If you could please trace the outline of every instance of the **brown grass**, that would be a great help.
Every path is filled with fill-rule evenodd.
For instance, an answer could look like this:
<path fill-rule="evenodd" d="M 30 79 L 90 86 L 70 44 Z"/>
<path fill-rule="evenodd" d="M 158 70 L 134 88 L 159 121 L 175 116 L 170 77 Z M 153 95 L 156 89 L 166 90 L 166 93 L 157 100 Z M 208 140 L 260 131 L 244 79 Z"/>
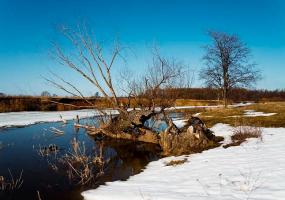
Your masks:
<path fill-rule="evenodd" d="M 239 126 L 235 128 L 234 131 L 233 135 L 231 137 L 232 141 L 244 141 L 248 138 L 261 138 L 262 140 L 262 129 L 260 127 L 250 126 Z"/>
<path fill-rule="evenodd" d="M 14 177 L 11 171 L 9 170 L 11 169 L 8 169 L 10 177 L 8 178 L 3 177 L 5 176 L 0 176 L 0 191 L 12 191 L 17 190 L 21 188 L 23 184 L 23 177 L 22 179 L 23 170 L 21 171 L 19 176 L 18 177 Z"/>
<path fill-rule="evenodd" d="M 177 99 L 175 102 L 175 106 L 191 106 L 189 105 L 194 106 L 210 106 L 215 105 L 222 104 L 222 102 L 217 100 L 203 100 L 187 99 Z"/>
<path fill-rule="evenodd" d="M 77 109 L 90 108 L 90 105 L 86 103 L 83 99 L 76 97 L 52 97 L 30 96 L 5 96 L 0 98 L 0 112 L 7 112 L 30 111 L 54 111 L 73 110 Z M 217 105 L 219 102 L 215 100 L 204 100 L 182 99 L 177 99 L 174 104 L 177 106 L 186 106 L 193 105 L 191 106 L 212 105 Z M 110 108 L 112 107 L 111 103 L 104 98 L 100 97 L 99 98 L 91 97 L 87 99 L 98 107 L 103 108 Z M 130 103 L 130 107 L 139 107 L 139 104 L 148 105 L 149 103 L 147 99 L 141 98 L 139 102 L 135 101 L 135 99 L 131 99 Z M 118 100 L 124 104 L 128 104 L 128 98 L 120 97 Z"/>
<path fill-rule="evenodd" d="M 165 163 L 166 166 L 175 166 L 180 165 L 186 162 L 187 162 L 187 158 L 183 158 L 185 159 L 177 160 L 172 160 L 170 161 Z"/>
<path fill-rule="evenodd" d="M 228 144 L 224 145 L 223 144 L 223 148 L 228 148 L 234 146 L 238 146 L 244 142 L 245 142 L 245 140 L 242 140 L 238 141 L 234 141 Z"/>
<path fill-rule="evenodd" d="M 246 121 L 249 126 L 257 126 L 262 125 L 262 127 L 285 127 L 285 102 L 268 102 L 266 103 L 258 103 L 248 106 L 236 108 L 225 108 L 207 109 L 200 114 L 201 119 L 206 123 L 208 127 L 210 127 L 218 123 L 224 123 L 229 124 L 233 126 L 237 126 L 236 121 L 242 119 Z M 243 116 L 245 110 L 254 110 L 258 112 L 271 113 L 277 113 L 276 115 L 270 116 L 247 117 Z M 238 117 L 231 117 L 236 116 Z"/>
<path fill-rule="evenodd" d="M 249 125 L 246 120 L 242 119 L 240 119 L 236 121 L 234 130 L 233 131 L 233 135 L 232 133 L 231 138 L 232 142 L 222 146 L 225 148 L 227 148 L 233 146 L 238 146 L 244 142 L 249 138 L 260 138 L 262 141 L 262 130 L 260 126 L 249 126 Z"/>
<path fill-rule="evenodd" d="M 98 177 L 104 174 L 104 171 L 106 163 L 103 158 L 103 143 L 99 143 L 99 149 L 92 153 L 87 153 L 86 150 L 85 143 L 78 141 L 74 138 L 71 142 L 71 146 L 70 151 L 68 151 L 63 154 L 57 153 L 59 149 L 53 150 L 49 150 L 51 145 L 46 148 L 40 148 L 38 152 L 40 156 L 46 157 L 50 168 L 59 174 L 65 176 L 72 182 L 79 185 L 84 185 L 95 182 Z"/>

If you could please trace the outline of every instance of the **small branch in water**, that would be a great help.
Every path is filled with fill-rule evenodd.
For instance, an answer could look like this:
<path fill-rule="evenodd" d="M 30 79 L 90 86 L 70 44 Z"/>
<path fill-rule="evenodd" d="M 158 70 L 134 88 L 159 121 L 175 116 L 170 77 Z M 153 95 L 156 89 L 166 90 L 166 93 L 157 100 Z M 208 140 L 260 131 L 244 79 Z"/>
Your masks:
<path fill-rule="evenodd" d="M 10 180 L 8 180 L 6 181 L 4 176 L 0 176 L 0 191 L 11 191 L 15 190 L 20 189 L 23 183 L 22 175 L 23 173 L 23 169 L 21 172 L 19 177 L 15 179 L 14 178 L 14 177 L 11 172 L 9 168 L 8 171 L 10 176 Z"/>
<path fill-rule="evenodd" d="M 40 193 L 37 189 L 37 194 L 38 200 L 42 200 L 40 194 Z"/>

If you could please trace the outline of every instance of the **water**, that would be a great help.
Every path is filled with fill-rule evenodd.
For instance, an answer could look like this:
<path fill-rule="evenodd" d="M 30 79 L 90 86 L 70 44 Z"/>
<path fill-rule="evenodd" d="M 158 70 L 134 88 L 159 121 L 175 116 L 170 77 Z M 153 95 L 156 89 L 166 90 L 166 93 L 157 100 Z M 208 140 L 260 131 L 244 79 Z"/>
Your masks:
<path fill-rule="evenodd" d="M 60 122 L 54 123 L 43 123 L 20 128 L 10 128 L 0 130 L 0 176 L 9 178 L 8 168 L 16 179 L 23 170 L 23 184 L 21 188 L 17 190 L 4 192 L 0 190 L 0 199 L 39 199 L 37 195 L 38 190 L 42 200 L 47 200 L 51 199 L 56 200 L 82 200 L 80 193 L 85 190 L 95 188 L 107 181 L 125 180 L 130 176 L 139 173 L 151 161 L 158 159 L 159 148 L 155 145 L 138 143 L 134 143 L 130 141 L 106 140 L 97 142 L 95 138 L 89 136 L 83 129 L 74 129 L 73 125 L 73 121 L 68 121 L 68 124 L 64 125 Z M 104 159 L 109 161 L 104 170 L 104 175 L 87 185 L 81 186 L 69 180 L 67 176 L 53 170 L 49 164 L 54 157 L 43 157 L 39 155 L 39 148 L 53 144 L 59 147 L 60 151 L 56 154 L 59 156 L 71 150 L 71 141 L 74 140 L 84 142 L 87 154 L 98 151 L 99 146 L 103 147 L 103 154 Z M 65 132 L 63 135 L 57 135 L 49 131 L 52 126 Z M 97 119 L 88 119 L 93 121 Z"/>

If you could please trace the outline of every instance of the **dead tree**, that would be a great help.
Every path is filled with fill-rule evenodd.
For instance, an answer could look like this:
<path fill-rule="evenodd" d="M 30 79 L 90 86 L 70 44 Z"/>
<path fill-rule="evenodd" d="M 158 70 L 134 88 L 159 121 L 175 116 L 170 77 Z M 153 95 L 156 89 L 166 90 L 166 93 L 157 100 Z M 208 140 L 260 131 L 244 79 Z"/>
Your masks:
<path fill-rule="evenodd" d="M 64 37 L 68 41 L 72 48 L 67 51 L 57 43 L 52 44 L 54 47 L 52 53 L 53 57 L 62 65 L 68 68 L 80 76 L 86 81 L 87 81 L 93 86 L 95 91 L 99 91 L 104 98 L 111 104 L 113 108 L 117 110 L 121 113 L 126 113 L 125 109 L 121 107 L 115 89 L 111 73 L 113 66 L 120 55 L 123 49 L 117 41 L 116 41 L 110 54 L 106 55 L 102 45 L 97 41 L 92 36 L 85 26 L 78 26 L 77 30 L 62 26 L 60 31 Z M 85 102 L 90 106 L 97 109 L 102 110 L 92 103 L 82 92 L 77 86 L 64 78 L 53 72 L 51 72 L 53 78 L 44 78 L 50 83 L 72 96 L 84 99 Z"/>
<path fill-rule="evenodd" d="M 172 120 L 165 111 L 166 107 L 174 106 L 177 95 L 174 93 L 170 94 L 165 92 L 167 89 L 171 89 L 183 86 L 185 70 L 183 63 L 176 60 L 163 57 L 155 47 L 153 53 L 153 60 L 149 65 L 146 73 L 134 78 L 136 76 L 123 76 L 125 84 L 121 89 L 128 97 L 128 102 L 124 103 L 118 96 L 119 93 L 114 84 L 115 78 L 112 73 L 117 60 L 121 54 L 123 48 L 116 42 L 111 54 L 106 55 L 102 45 L 94 39 L 93 35 L 89 33 L 85 27 L 81 27 L 76 31 L 65 27 L 60 30 L 70 43 L 74 51 L 66 51 L 57 44 L 54 45 L 55 53 L 55 58 L 65 67 L 75 72 L 85 80 L 86 80 L 111 104 L 113 109 L 118 111 L 118 115 L 109 117 L 107 121 L 102 120 L 100 127 L 79 125 L 78 126 L 87 128 L 90 134 L 95 135 L 99 134 L 114 138 L 133 140 L 161 144 L 161 140 L 162 136 L 150 127 L 146 126 L 146 122 L 151 118 L 160 116 L 165 120 L 170 128 L 163 132 L 167 135 L 178 135 L 182 131 L 176 127 Z M 54 78 L 46 80 L 69 94 L 83 99 L 92 107 L 100 110 L 103 114 L 107 115 L 103 108 L 99 108 L 86 98 L 80 89 L 74 84 L 55 73 L 52 74 Z M 132 100 L 139 109 L 129 110 L 131 106 Z"/>
<path fill-rule="evenodd" d="M 201 69 L 200 74 L 200 79 L 204 80 L 207 86 L 216 88 L 220 89 L 223 93 L 224 103 L 225 107 L 227 107 L 230 89 L 238 87 L 249 87 L 253 85 L 260 77 L 260 72 L 255 69 L 255 64 L 251 63 L 249 59 L 250 57 L 250 51 L 246 44 L 242 42 L 238 36 L 219 32 L 209 32 L 209 35 L 214 43 L 205 47 L 205 55 L 203 58 L 206 64 L 206 67 Z"/>

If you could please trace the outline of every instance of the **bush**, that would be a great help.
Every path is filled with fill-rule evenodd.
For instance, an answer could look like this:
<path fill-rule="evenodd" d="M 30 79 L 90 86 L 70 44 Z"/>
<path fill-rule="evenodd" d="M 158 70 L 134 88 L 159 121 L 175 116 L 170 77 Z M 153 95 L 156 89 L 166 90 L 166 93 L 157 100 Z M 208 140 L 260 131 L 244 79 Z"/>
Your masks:
<path fill-rule="evenodd" d="M 234 131 L 233 135 L 231 137 L 232 141 L 243 141 L 247 139 L 248 138 L 262 138 L 262 129 L 260 127 L 252 126 L 239 126 L 235 128 Z"/>

